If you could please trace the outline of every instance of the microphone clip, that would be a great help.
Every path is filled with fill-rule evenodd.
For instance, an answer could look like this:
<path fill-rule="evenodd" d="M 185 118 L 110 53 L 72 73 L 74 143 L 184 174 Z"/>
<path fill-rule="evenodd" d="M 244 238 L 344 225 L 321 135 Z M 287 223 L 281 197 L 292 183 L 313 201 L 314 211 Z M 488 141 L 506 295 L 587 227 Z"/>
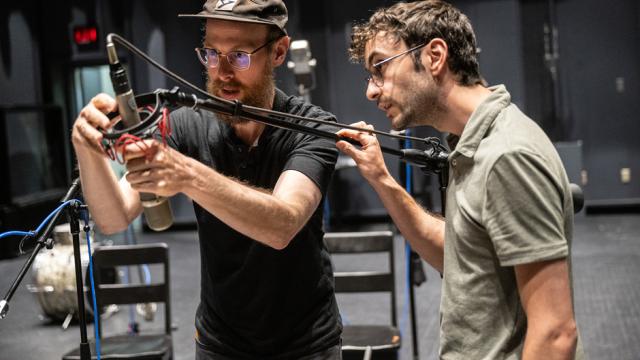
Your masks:
<path fill-rule="evenodd" d="M 160 95 L 159 91 L 136 96 L 136 102 L 140 103 L 143 107 L 138 110 L 142 121 L 130 127 L 115 129 L 115 128 L 110 131 L 101 131 L 104 137 L 108 141 L 115 141 L 125 134 L 133 135 L 142 138 L 148 138 L 162 118 L 162 110 L 165 106 L 165 102 Z M 120 115 L 118 111 L 114 111 L 106 115 L 111 120 Z"/>
<path fill-rule="evenodd" d="M 417 166 L 425 173 L 440 174 L 448 170 L 448 158 L 449 154 L 446 148 L 441 143 L 439 139 L 431 137 L 423 138 L 423 142 L 427 145 L 427 149 L 414 149 L 412 148 L 400 150 L 402 154 L 400 156 L 401 160 Z"/>

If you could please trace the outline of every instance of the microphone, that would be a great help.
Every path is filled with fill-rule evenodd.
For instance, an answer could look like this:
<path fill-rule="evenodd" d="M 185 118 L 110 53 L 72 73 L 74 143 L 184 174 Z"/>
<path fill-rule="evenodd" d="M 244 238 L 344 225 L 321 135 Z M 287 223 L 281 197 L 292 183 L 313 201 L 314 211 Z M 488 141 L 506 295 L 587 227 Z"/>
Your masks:
<path fill-rule="evenodd" d="M 306 101 L 309 101 L 309 92 L 315 88 L 315 76 L 314 69 L 317 63 L 316 59 L 313 59 L 311 53 L 309 43 L 307 40 L 296 40 L 291 42 L 290 51 L 291 60 L 287 64 L 288 69 L 294 70 L 295 80 L 298 86 L 298 92 L 300 96 L 304 97 Z"/>
<path fill-rule="evenodd" d="M 119 61 L 115 47 L 113 42 L 108 41 L 107 46 L 107 51 L 110 70 L 110 75 L 114 91 L 116 96 L 116 100 L 123 124 L 128 128 L 136 125 L 141 122 L 133 92 L 130 85 L 126 71 Z M 149 193 L 140 192 L 140 198 L 148 227 L 155 231 L 161 231 L 170 227 L 173 222 L 173 215 L 168 198 Z"/>

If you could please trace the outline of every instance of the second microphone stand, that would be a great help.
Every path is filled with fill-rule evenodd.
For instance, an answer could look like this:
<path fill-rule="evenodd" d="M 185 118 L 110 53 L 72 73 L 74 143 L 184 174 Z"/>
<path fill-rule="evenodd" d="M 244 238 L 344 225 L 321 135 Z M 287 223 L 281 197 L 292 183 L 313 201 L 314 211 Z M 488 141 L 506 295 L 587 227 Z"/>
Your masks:
<path fill-rule="evenodd" d="M 415 291 L 414 286 L 418 286 L 427 281 L 426 275 L 419 255 L 413 249 L 409 248 L 407 257 L 409 278 L 408 285 L 411 322 L 413 360 L 419 360 L 419 348 L 416 311 L 415 308 Z M 441 161 L 436 161 L 428 166 L 421 166 L 420 169 L 426 174 L 434 174 L 438 175 L 439 183 L 439 190 L 441 198 L 442 210 L 442 214 L 444 217 L 446 198 L 446 189 L 448 181 L 448 164 L 444 156 Z M 399 170 L 399 174 L 400 182 L 405 184 L 405 190 L 412 196 L 414 196 L 414 186 L 412 174 L 412 167 L 406 163 L 400 163 Z M 405 149 L 411 148 L 411 142 L 408 140 L 399 140 L 399 147 Z M 400 133 L 407 136 L 408 130 Z"/>
<path fill-rule="evenodd" d="M 73 241 L 73 245 L 76 285 L 76 289 L 78 308 L 78 316 L 80 327 L 80 360 L 91 360 L 91 355 L 90 348 L 87 336 L 87 324 L 85 316 L 84 289 L 79 240 L 80 228 L 80 212 L 82 205 L 77 202 L 74 204 L 70 204 L 64 209 L 59 210 L 51 219 L 46 226 L 37 236 L 36 245 L 28 259 L 22 267 L 4 298 L 0 302 L 0 319 L 5 318 L 9 310 L 9 303 L 19 285 L 34 261 L 39 252 L 45 247 L 50 249 L 54 246 L 54 242 L 49 238 L 55 226 L 63 211 L 67 213 Z M 80 189 L 80 179 L 76 178 L 73 182 L 66 195 L 61 199 L 62 205 L 76 196 Z M 88 233 L 89 229 L 83 229 Z M 26 238 L 20 243 L 22 244 Z"/>

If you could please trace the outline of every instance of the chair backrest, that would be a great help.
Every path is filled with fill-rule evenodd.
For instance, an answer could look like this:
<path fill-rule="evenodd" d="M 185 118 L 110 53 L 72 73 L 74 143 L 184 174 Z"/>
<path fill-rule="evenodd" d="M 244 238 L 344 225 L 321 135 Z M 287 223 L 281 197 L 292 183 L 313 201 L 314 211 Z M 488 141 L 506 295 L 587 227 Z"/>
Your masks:
<path fill-rule="evenodd" d="M 106 305 L 115 304 L 130 304 L 158 302 L 164 303 L 165 311 L 165 334 L 171 334 L 171 309 L 170 300 L 169 261 L 168 246 L 162 242 L 155 244 L 119 245 L 100 247 L 96 248 L 93 254 L 97 306 L 101 308 Z M 119 266 L 134 265 L 143 264 L 163 264 L 164 283 L 140 284 L 102 284 L 100 277 L 101 269 Z"/>
<path fill-rule="evenodd" d="M 325 242 L 330 253 L 337 254 L 388 253 L 388 271 L 372 271 L 334 272 L 335 282 L 335 292 L 340 293 L 379 292 L 389 292 L 391 304 L 391 320 L 393 325 L 397 327 L 396 308 L 396 301 L 394 251 L 393 232 L 389 231 L 370 231 L 366 232 L 342 232 L 326 233 L 324 237 Z"/>

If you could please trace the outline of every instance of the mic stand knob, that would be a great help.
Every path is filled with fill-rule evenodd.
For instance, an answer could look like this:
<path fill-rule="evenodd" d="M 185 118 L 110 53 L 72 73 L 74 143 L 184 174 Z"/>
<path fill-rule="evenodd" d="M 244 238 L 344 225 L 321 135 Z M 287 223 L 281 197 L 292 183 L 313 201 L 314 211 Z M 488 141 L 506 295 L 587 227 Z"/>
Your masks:
<path fill-rule="evenodd" d="M 5 300 L 4 299 L 0 301 L 0 319 L 4 319 L 5 318 L 7 313 L 8 313 L 9 307 L 9 303 Z"/>

